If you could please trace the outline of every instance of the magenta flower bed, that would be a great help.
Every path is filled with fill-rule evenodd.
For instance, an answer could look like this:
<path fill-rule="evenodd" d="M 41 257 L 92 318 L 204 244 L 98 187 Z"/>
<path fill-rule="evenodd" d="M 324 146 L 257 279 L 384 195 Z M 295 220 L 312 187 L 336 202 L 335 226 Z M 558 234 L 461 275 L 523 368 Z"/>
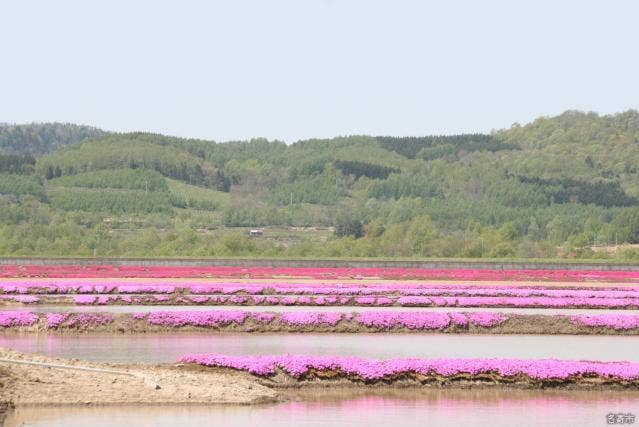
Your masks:
<path fill-rule="evenodd" d="M 31 304 L 39 302 L 39 298 L 31 295 L 0 295 L 0 299 L 5 301 L 9 301 L 18 303 L 27 304 Z"/>
<path fill-rule="evenodd" d="M 431 330 L 444 329 L 452 324 L 461 327 L 465 327 L 470 324 L 487 328 L 497 326 L 508 319 L 507 315 L 499 313 L 445 313 L 423 312 L 391 312 L 387 311 L 379 312 L 374 311 L 358 313 L 320 312 L 287 312 L 281 313 L 234 311 L 162 311 L 147 313 L 136 313 L 132 317 L 138 320 L 146 320 L 149 324 L 174 327 L 185 326 L 216 327 L 234 323 L 238 325 L 244 324 L 246 320 L 251 319 L 259 323 L 267 324 L 277 320 L 283 324 L 295 327 L 318 327 L 327 326 L 334 327 L 342 320 L 355 322 L 368 327 L 389 329 L 396 328 L 404 328 L 419 330 Z"/>
<path fill-rule="evenodd" d="M 280 314 L 280 321 L 292 326 L 319 326 L 323 325 L 334 326 L 342 319 L 342 313 L 310 312 L 288 312 Z"/>
<path fill-rule="evenodd" d="M 397 299 L 397 304 L 404 306 L 428 306 L 433 305 L 432 300 L 428 298 L 420 296 L 414 296 L 410 297 L 401 297 Z"/>
<path fill-rule="evenodd" d="M 446 313 L 422 313 L 400 312 L 363 312 L 356 315 L 356 321 L 359 323 L 369 327 L 385 328 L 389 329 L 399 327 L 405 327 L 411 329 L 441 329 L 450 325 L 450 316 Z"/>
<path fill-rule="evenodd" d="M 94 304 L 97 300 L 97 297 L 92 295 L 77 295 L 73 297 L 75 304 L 84 305 L 90 305 Z"/>
<path fill-rule="evenodd" d="M 149 313 L 146 319 L 149 324 L 174 327 L 183 326 L 218 327 L 217 326 L 233 324 L 241 325 L 249 318 L 261 323 L 270 323 L 275 316 L 271 313 L 254 313 L 242 311 L 184 311 L 180 312 L 174 311 L 161 311 Z"/>
<path fill-rule="evenodd" d="M 125 327 L 128 320 L 140 321 L 150 325 L 172 327 L 193 326 L 206 328 L 245 324 L 249 320 L 264 325 L 270 324 L 276 327 L 287 326 L 293 331 L 297 328 L 315 327 L 320 331 L 331 331 L 324 328 L 336 328 L 333 332 L 354 332 L 353 326 L 360 325 L 375 330 L 390 331 L 404 328 L 417 331 L 466 332 L 480 332 L 472 327 L 489 329 L 499 326 L 513 317 L 522 316 L 505 313 L 477 312 L 414 312 L 368 311 L 357 313 L 325 312 L 286 312 L 280 313 L 219 310 L 207 311 L 160 311 L 144 313 L 118 314 L 118 319 Z M 36 324 L 41 317 L 46 321 L 47 328 L 54 329 L 61 326 L 86 328 L 92 326 L 102 326 L 115 322 L 114 316 L 109 313 L 48 313 L 41 315 L 32 312 L 18 311 L 0 311 L 0 326 L 7 327 L 31 326 Z M 577 326 L 588 328 L 606 327 L 622 331 L 639 330 L 639 315 L 579 315 L 575 316 L 555 315 L 541 315 L 559 322 L 568 321 Z M 535 323 L 540 315 L 534 315 L 530 321 Z"/>
<path fill-rule="evenodd" d="M 506 315 L 499 313 L 469 313 L 468 318 L 471 323 L 476 326 L 488 327 L 492 327 L 498 325 L 502 323 L 507 319 Z"/>
<path fill-rule="evenodd" d="M 468 325 L 468 319 L 466 315 L 466 314 L 458 312 L 451 312 L 449 314 L 452 322 L 455 326 L 464 327 Z"/>
<path fill-rule="evenodd" d="M 160 303 L 169 301 L 184 293 L 191 293 L 179 303 L 210 304 L 252 304 L 313 305 L 350 304 L 379 306 L 396 304 L 406 306 L 491 307 L 498 306 L 523 307 L 639 308 L 639 288 L 616 288 L 610 287 L 571 289 L 553 289 L 531 286 L 521 287 L 493 285 L 483 286 L 453 285 L 439 285 L 415 283 L 387 284 L 318 284 L 302 285 L 294 283 L 255 284 L 219 283 L 173 282 L 169 285 L 153 283 L 125 284 L 114 282 L 87 283 L 76 279 L 60 279 L 44 281 L 0 281 L 0 292 L 9 295 L 0 295 L 1 299 L 33 304 L 39 300 L 27 294 L 80 294 L 75 297 L 75 304 L 107 304 L 115 301 L 116 297 L 110 298 L 103 294 L 118 294 L 119 302 L 138 304 L 142 297 L 130 295 L 136 293 L 144 295 L 147 303 Z"/>
<path fill-rule="evenodd" d="M 0 326 L 4 327 L 25 326 L 31 326 L 35 324 L 38 320 L 38 315 L 32 312 L 18 311 L 0 311 Z"/>
<path fill-rule="evenodd" d="M 196 295 L 220 294 L 225 295 L 241 294 L 254 295 L 298 295 L 321 296 L 345 296 L 361 298 L 363 304 L 372 304 L 374 296 L 386 297 L 391 296 L 408 297 L 448 298 L 453 297 L 533 297 L 603 299 L 639 299 L 639 287 L 605 287 L 557 288 L 535 285 L 518 286 L 498 285 L 468 285 L 413 283 L 383 284 L 370 283 L 358 284 L 315 283 L 302 285 L 294 283 L 275 283 L 266 285 L 257 283 L 214 283 L 202 284 L 197 282 L 175 281 L 170 284 L 155 283 L 151 282 L 134 284 L 117 282 L 88 282 L 76 279 L 52 279 L 54 280 L 22 281 L 0 280 L 0 293 L 9 294 L 158 294 L 169 295 L 179 293 L 188 293 Z"/>
<path fill-rule="evenodd" d="M 533 379 L 542 380 L 549 380 L 553 379 L 564 380 L 576 375 L 596 375 L 600 377 L 632 381 L 639 379 L 639 363 L 625 362 L 602 362 L 559 360 L 550 359 L 540 360 L 496 359 L 411 359 L 373 360 L 356 358 L 290 355 L 280 356 L 229 356 L 217 354 L 184 355 L 178 362 L 230 368 L 245 371 L 258 376 L 271 376 L 281 369 L 296 378 L 301 378 L 311 370 L 324 371 L 335 371 L 350 375 L 355 375 L 365 380 L 377 380 L 403 374 L 417 373 L 425 375 L 434 374 L 449 376 L 465 373 L 474 375 L 494 372 L 504 377 L 511 377 L 523 374 Z"/>
<path fill-rule="evenodd" d="M 47 313 L 46 316 L 46 320 L 47 328 L 56 328 L 60 326 L 70 315 L 70 313 Z"/>
<path fill-rule="evenodd" d="M 276 317 L 276 313 L 258 312 L 234 311 L 222 310 L 224 311 L 162 311 L 149 313 L 146 320 L 149 324 L 174 327 L 185 326 L 214 327 L 222 326 L 232 324 L 242 325 L 246 320 L 250 319 L 259 323 L 266 324 L 271 323 Z M 280 322 L 293 326 L 335 326 L 342 318 L 342 313 L 304 312 L 289 312 L 278 315 Z M 134 318 L 140 320 L 145 319 L 144 313 L 134 314 Z"/>
<path fill-rule="evenodd" d="M 489 297 L 482 296 L 470 297 L 436 297 L 414 296 L 391 297 L 383 296 L 374 297 L 334 296 L 310 296 L 216 295 L 209 296 L 199 295 L 143 295 L 137 296 L 112 294 L 102 295 L 79 294 L 70 296 L 71 301 L 62 297 L 52 303 L 72 303 L 80 305 L 135 304 L 221 305 L 249 305 L 324 306 L 337 305 L 348 306 L 352 305 L 376 307 L 381 306 L 434 307 L 502 307 L 525 308 L 579 308 L 602 309 L 639 309 L 639 298 L 592 298 L 570 297 Z M 33 297 L 29 295 L 0 295 L 2 299 L 29 304 L 39 302 L 43 302 L 42 298 L 55 298 L 53 297 Z"/>
<path fill-rule="evenodd" d="M 639 315 L 611 314 L 607 314 L 603 315 L 576 315 L 570 317 L 571 322 L 576 325 L 592 327 L 608 327 L 617 330 L 625 330 L 639 328 Z"/>
<path fill-rule="evenodd" d="M 74 326 L 78 326 L 82 328 L 86 328 L 92 326 L 102 326 L 113 322 L 113 316 L 108 313 L 71 313 L 64 321 L 66 325 L 73 327 Z"/>

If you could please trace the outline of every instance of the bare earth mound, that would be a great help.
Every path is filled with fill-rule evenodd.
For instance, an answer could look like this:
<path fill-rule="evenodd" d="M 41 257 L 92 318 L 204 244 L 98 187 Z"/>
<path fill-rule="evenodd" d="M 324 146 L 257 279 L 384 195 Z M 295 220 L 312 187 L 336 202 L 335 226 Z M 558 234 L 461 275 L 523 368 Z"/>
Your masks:
<path fill-rule="evenodd" d="M 104 404 L 155 404 L 166 403 L 211 404 L 216 403 L 249 404 L 276 400 L 276 392 L 258 383 L 255 377 L 243 372 L 227 370 L 195 369 L 178 365 L 108 364 L 75 360 L 59 359 L 21 353 L 6 349 L 0 349 L 0 402 L 10 403 L 16 406 L 27 405 Z M 39 364 L 61 365 L 66 367 L 52 367 Z M 36 364 L 23 364 L 15 362 L 27 362 Z"/>

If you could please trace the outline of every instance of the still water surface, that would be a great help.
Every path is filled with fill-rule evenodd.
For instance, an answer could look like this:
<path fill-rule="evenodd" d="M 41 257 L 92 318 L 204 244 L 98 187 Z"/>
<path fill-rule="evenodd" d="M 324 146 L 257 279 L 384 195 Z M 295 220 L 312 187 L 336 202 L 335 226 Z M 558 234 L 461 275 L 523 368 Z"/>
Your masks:
<path fill-rule="evenodd" d="M 607 413 L 639 413 L 639 393 L 609 392 L 494 390 L 440 390 L 418 391 L 408 390 L 337 392 L 308 393 L 299 400 L 270 405 L 248 406 L 125 406 L 103 407 L 21 408 L 9 415 L 5 425 L 9 427 L 24 426 L 51 426 L 64 427 L 87 426 L 109 427 L 192 426 L 223 426 L 227 427 L 246 426 L 272 427 L 279 426 L 363 426 L 367 427 L 386 426 L 484 426 L 498 427 L 515 426 L 521 427 L 538 426 L 605 426 Z"/>
<path fill-rule="evenodd" d="M 289 354 L 335 355 L 385 359 L 406 357 L 425 358 L 453 357 L 460 358 L 547 358 L 609 361 L 614 360 L 639 361 L 639 336 L 559 335 L 491 335 L 359 333 L 355 334 L 307 333 L 273 333 L 257 334 L 235 333 L 179 333 L 118 334 L 79 334 L 59 335 L 37 334 L 10 334 L 0 335 L 0 347 L 8 347 L 23 352 L 38 353 L 56 357 L 73 358 L 110 362 L 174 362 L 182 355 L 193 353 L 220 353 L 232 355 Z"/>

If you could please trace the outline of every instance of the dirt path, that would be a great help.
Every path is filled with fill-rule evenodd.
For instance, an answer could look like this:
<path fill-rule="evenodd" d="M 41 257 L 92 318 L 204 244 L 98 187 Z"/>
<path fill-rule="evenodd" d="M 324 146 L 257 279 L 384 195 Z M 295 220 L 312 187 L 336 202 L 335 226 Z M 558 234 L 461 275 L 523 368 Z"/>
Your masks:
<path fill-rule="evenodd" d="M 275 391 L 258 383 L 255 377 L 245 373 L 226 370 L 204 369 L 188 366 L 165 364 L 110 364 L 52 358 L 43 356 L 21 353 L 6 349 L 0 349 L 0 402 L 9 402 L 16 406 L 28 405 L 103 404 L 156 404 L 160 403 L 183 404 L 215 404 L 219 403 L 248 404 L 274 401 L 277 395 Z"/>

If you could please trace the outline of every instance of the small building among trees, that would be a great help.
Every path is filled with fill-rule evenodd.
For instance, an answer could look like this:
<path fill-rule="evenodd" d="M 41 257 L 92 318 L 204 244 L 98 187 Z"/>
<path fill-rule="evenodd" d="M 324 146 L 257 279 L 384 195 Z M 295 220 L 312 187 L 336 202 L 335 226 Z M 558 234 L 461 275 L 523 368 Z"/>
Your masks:
<path fill-rule="evenodd" d="M 250 237 L 259 237 L 263 235 L 263 230 L 259 229 L 250 229 L 249 234 Z"/>

